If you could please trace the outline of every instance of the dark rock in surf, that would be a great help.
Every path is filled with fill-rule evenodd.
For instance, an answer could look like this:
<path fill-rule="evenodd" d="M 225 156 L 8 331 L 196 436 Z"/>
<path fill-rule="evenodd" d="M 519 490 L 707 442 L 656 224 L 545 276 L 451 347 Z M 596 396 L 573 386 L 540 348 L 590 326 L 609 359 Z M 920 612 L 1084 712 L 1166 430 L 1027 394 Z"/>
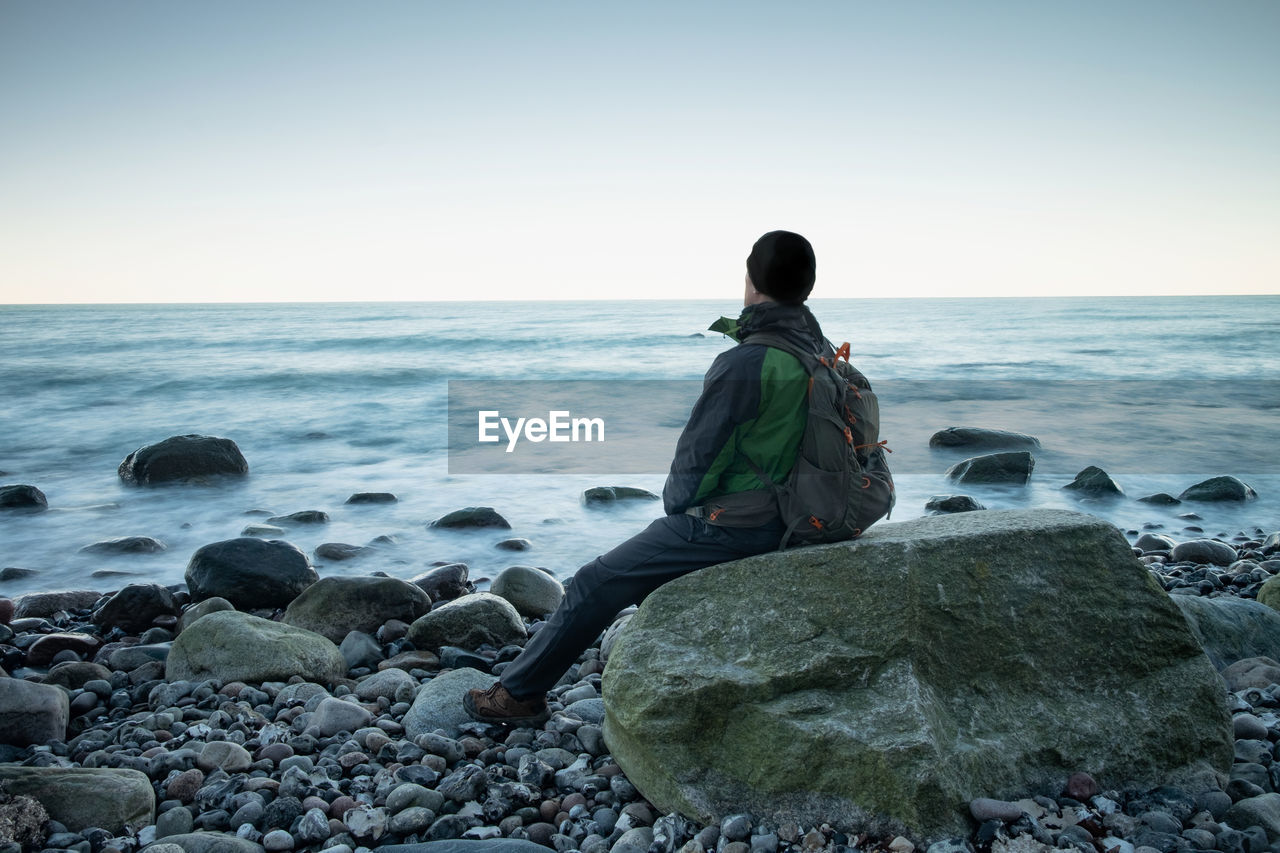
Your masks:
<path fill-rule="evenodd" d="M 33 512 L 38 512 L 47 509 L 47 499 L 43 492 L 35 486 L 26 484 L 12 484 L 0 486 L 0 510 L 15 510 Z"/>
<path fill-rule="evenodd" d="M 395 494 L 383 492 L 363 492 L 353 494 L 346 500 L 345 504 L 374 504 L 393 503 L 398 500 Z"/>
<path fill-rule="evenodd" d="M 1122 487 L 1102 469 L 1096 466 L 1088 466 L 1077 474 L 1072 482 L 1061 488 L 1072 491 L 1083 497 L 1118 497 L 1124 494 Z"/>
<path fill-rule="evenodd" d="M 151 627 L 156 618 L 162 616 L 178 616 L 180 609 L 172 593 L 167 587 L 153 584 L 131 584 L 121 589 L 97 607 L 92 616 L 93 623 L 104 628 L 117 627 L 131 634 L 137 634 Z"/>
<path fill-rule="evenodd" d="M 983 510 L 987 508 L 970 495 L 937 495 L 930 498 L 926 504 L 925 509 L 931 514 L 946 514 Z"/>
<path fill-rule="evenodd" d="M 1170 560 L 1177 562 L 1184 561 L 1199 564 L 1206 564 L 1222 566 L 1228 566 L 1239 558 L 1236 549 L 1228 544 L 1211 539 L 1202 538 L 1179 543 L 1172 548 L 1170 554 Z"/>
<path fill-rule="evenodd" d="M 323 543 L 315 548 L 314 555 L 319 559 L 327 559 L 333 561 L 345 561 L 358 557 L 366 551 L 364 547 L 346 543 Z"/>
<path fill-rule="evenodd" d="M 225 438 L 192 434 L 172 437 L 155 444 L 143 446 L 129 454 L 118 467 L 118 475 L 123 482 L 134 485 L 149 485 L 170 482 L 184 482 L 213 477 L 235 477 L 248 475 L 248 464 L 235 442 Z"/>
<path fill-rule="evenodd" d="M 326 524 L 330 521 L 327 513 L 317 510 L 304 510 L 285 515 L 268 517 L 267 522 L 271 524 Z"/>
<path fill-rule="evenodd" d="M 167 546 L 162 542 L 151 537 L 141 536 L 130 536 L 96 542 L 83 547 L 79 550 L 84 553 L 109 554 L 143 554 L 158 553 L 167 550 Z"/>
<path fill-rule="evenodd" d="M 281 621 L 325 636 L 337 645 L 352 631 L 372 633 L 389 620 L 394 619 L 410 623 L 430 610 L 431 600 L 427 593 L 413 584 L 394 578 L 369 576 L 365 577 L 327 577 L 311 585 L 290 603 Z"/>
<path fill-rule="evenodd" d="M 1035 437 L 1021 433 L 996 429 L 964 427 L 950 427 L 932 434 L 929 442 L 930 447 L 980 449 L 1017 448 L 1041 448 L 1040 441 Z"/>
<path fill-rule="evenodd" d="M 1156 493 L 1154 494 L 1142 497 L 1136 499 L 1137 501 L 1154 505 L 1161 505 L 1170 506 L 1179 505 L 1182 501 L 1166 493 Z"/>
<path fill-rule="evenodd" d="M 318 575 L 310 565 L 304 553 L 288 542 L 243 537 L 205 545 L 197 550 L 188 564 L 185 579 L 194 602 L 213 597 L 225 598 L 239 609 L 287 607 L 299 594 L 318 579 Z"/>
<path fill-rule="evenodd" d="M 1221 502 L 1226 501 L 1244 501 L 1256 499 L 1258 494 L 1252 487 L 1234 476 L 1219 476 L 1205 480 L 1190 487 L 1178 496 L 1183 501 Z"/>
<path fill-rule="evenodd" d="M 945 474 L 947 478 L 960 483 L 989 484 L 1023 484 L 1028 483 L 1035 465 L 1035 458 L 1027 451 L 1011 451 L 984 455 L 967 459 L 950 467 Z"/>
<path fill-rule="evenodd" d="M 589 506 L 615 503 L 619 501 L 632 500 L 659 500 L 660 498 L 657 494 L 641 488 L 621 486 L 601 486 L 587 489 L 583 492 L 581 500 L 583 504 Z"/>
<path fill-rule="evenodd" d="M 451 600 L 474 591 L 474 586 L 468 581 L 469 569 L 465 563 L 451 563 L 434 568 L 414 578 L 410 581 L 429 595 L 433 601 Z"/>
<path fill-rule="evenodd" d="M 466 507 L 451 512 L 432 522 L 427 526 L 433 528 L 456 529 L 475 528 L 495 528 L 510 529 L 510 523 L 491 507 Z"/>

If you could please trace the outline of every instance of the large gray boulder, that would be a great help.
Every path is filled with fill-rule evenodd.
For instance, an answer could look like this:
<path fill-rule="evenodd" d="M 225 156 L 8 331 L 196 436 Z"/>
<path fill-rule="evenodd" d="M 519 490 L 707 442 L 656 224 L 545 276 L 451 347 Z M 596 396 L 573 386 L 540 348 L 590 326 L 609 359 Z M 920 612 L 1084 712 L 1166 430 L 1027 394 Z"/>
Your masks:
<path fill-rule="evenodd" d="M 184 577 L 194 601 L 215 597 L 225 598 L 238 609 L 252 609 L 286 607 L 309 586 L 318 580 L 318 575 L 303 552 L 288 542 L 243 537 L 209 544 L 198 549 L 190 560 Z"/>
<path fill-rule="evenodd" d="M 139 771 L 120 768 L 30 767 L 0 763 L 0 782 L 9 793 L 29 796 L 37 800 L 54 820 L 61 822 L 73 833 L 93 826 L 115 834 L 125 834 L 154 823 L 155 795 L 147 775 Z"/>
<path fill-rule="evenodd" d="M 448 645 L 473 649 L 485 643 L 498 647 L 526 640 L 527 632 L 518 611 L 506 600 L 490 593 L 483 592 L 466 595 L 440 606 L 416 620 L 409 626 L 408 637 L 418 649 L 436 649 Z"/>
<path fill-rule="evenodd" d="M 1028 483 L 1035 465 L 1035 460 L 1031 453 L 1024 451 L 1007 451 L 969 458 L 953 465 L 945 472 L 945 476 L 949 479 L 961 484 L 1023 484 Z"/>
<path fill-rule="evenodd" d="M 52 741 L 65 741 L 69 716 L 69 694 L 60 687 L 4 677 L 0 679 L 0 743 L 18 746 L 42 745 Z"/>
<path fill-rule="evenodd" d="M 1114 527 L 1092 516 L 1056 509 L 956 514 L 877 526 L 855 542 L 769 554 L 705 569 L 665 585 L 647 598 L 619 638 L 605 674 L 606 740 L 615 759 L 643 795 L 663 811 L 675 810 L 707 823 L 741 811 L 773 821 L 814 825 L 838 815 L 852 829 L 906 833 L 926 840 L 968 832 L 964 805 L 976 797 L 1058 793 L 1069 773 L 1086 768 L 1104 785 L 1209 784 L 1232 764 L 1232 733 L 1221 681 L 1173 604 Z"/>
<path fill-rule="evenodd" d="M 1263 603 L 1233 596 L 1209 597 L 1177 595 L 1171 597 L 1184 615 L 1193 634 L 1214 666 L 1221 670 L 1240 660 L 1262 656 L 1280 659 L 1280 613 Z"/>
<path fill-rule="evenodd" d="M 225 438 L 192 434 L 171 437 L 155 444 L 146 445 L 130 453 L 118 466 L 118 475 L 123 482 L 133 485 L 149 485 L 162 483 L 188 481 L 225 476 L 245 476 L 248 472 L 248 464 L 235 442 Z"/>
<path fill-rule="evenodd" d="M 321 634 L 335 643 L 340 643 L 350 631 L 357 631 L 372 634 L 388 620 L 395 619 L 410 623 L 430 610 L 432 600 L 420 587 L 396 578 L 367 576 L 363 577 L 326 577 L 309 586 L 290 603 L 283 617 L 282 622 Z"/>
<path fill-rule="evenodd" d="M 235 681 L 257 684 L 267 681 L 286 681 L 296 674 L 311 682 L 331 684 L 346 674 L 347 665 L 337 647 L 325 637 L 304 629 L 271 621 L 238 611 L 225 610 L 208 614 L 191 624 L 175 639 L 167 657 L 165 674 L 168 681 L 201 681 L 213 678 L 224 683 Z"/>

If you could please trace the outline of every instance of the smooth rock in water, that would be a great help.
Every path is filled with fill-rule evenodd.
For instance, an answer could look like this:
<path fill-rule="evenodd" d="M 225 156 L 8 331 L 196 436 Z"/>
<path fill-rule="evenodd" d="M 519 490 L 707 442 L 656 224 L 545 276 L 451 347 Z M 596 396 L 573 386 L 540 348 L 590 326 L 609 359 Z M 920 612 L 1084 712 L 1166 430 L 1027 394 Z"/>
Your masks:
<path fill-rule="evenodd" d="M 10 793 L 26 795 L 38 800 L 53 819 L 65 825 L 69 831 L 77 832 L 94 826 L 121 835 L 154 823 L 155 795 L 147 775 L 132 769 L 100 768 L 29 767 L 0 763 L 0 782 Z"/>
<path fill-rule="evenodd" d="M 309 681 L 331 684 L 345 675 L 348 666 L 336 646 L 326 638 L 313 632 L 236 611 L 219 611 L 205 616 L 187 627 L 174 641 L 166 662 L 166 680 L 201 681 L 213 678 L 225 684 L 234 680 L 256 685 L 266 681 L 286 681 L 296 674 Z"/>
<path fill-rule="evenodd" d="M 742 810 L 769 821 L 813 826 L 838 815 L 849 827 L 935 838 L 965 833 L 969 828 L 954 804 L 1019 792 L 1056 794 L 1068 773 L 1087 765 L 1103 786 L 1136 783 L 1208 785 L 1232 763 L 1231 725 L 1219 680 L 1178 610 L 1114 527 L 1090 515 L 1054 510 L 970 512 L 877 526 L 856 541 L 768 554 L 708 568 L 666 584 L 648 597 L 618 638 L 604 677 L 606 743 L 627 777 L 652 804 L 705 822 Z M 1107 707 L 1107 725 L 1097 725 L 1099 701 Z"/>
<path fill-rule="evenodd" d="M 327 513 L 317 510 L 304 510 L 285 515 L 268 517 L 267 522 L 271 524 L 326 524 L 330 521 Z"/>
<path fill-rule="evenodd" d="M 945 514 L 983 510 L 987 508 L 970 495 L 936 495 L 930 497 L 925 507 L 926 512 L 933 514 Z"/>
<path fill-rule="evenodd" d="M 47 618 L 60 611 L 86 610 L 93 607 L 102 596 L 99 592 L 87 590 L 67 590 L 50 592 L 25 594 L 14 600 L 14 618 L 19 619 L 35 617 L 40 618 Z"/>
<path fill-rule="evenodd" d="M 496 549 L 508 551 L 526 551 L 532 549 L 532 544 L 528 539 L 522 538 L 511 538 L 500 541 L 494 545 Z"/>
<path fill-rule="evenodd" d="M 117 627 L 129 634 L 138 634 L 148 629 L 159 616 L 176 616 L 180 610 L 170 589 L 158 584 L 148 583 L 144 584 L 130 584 L 112 595 L 93 612 L 92 620 L 95 625 L 105 628 Z"/>
<path fill-rule="evenodd" d="M 1029 481 L 1035 464 L 1034 457 L 1027 451 L 1010 451 L 969 458 L 952 466 L 944 473 L 947 478 L 960 483 L 983 484 L 1024 484 Z"/>
<path fill-rule="evenodd" d="M 347 504 L 377 504 L 392 503 L 397 501 L 397 497 L 393 494 L 384 492 L 362 492 L 353 494 L 344 502 Z"/>
<path fill-rule="evenodd" d="M 366 549 L 362 546 L 345 543 L 323 543 L 315 548 L 314 555 L 319 559 L 326 559 L 339 562 L 353 559 L 365 553 Z"/>
<path fill-rule="evenodd" d="M 544 616 L 556 610 L 564 596 L 564 589 L 558 580 L 540 569 L 524 566 L 513 566 L 505 569 L 491 582 L 490 589 L 493 594 L 505 599 L 523 616 L 531 618 Z"/>
<path fill-rule="evenodd" d="M 1140 502 L 1156 505 L 1165 505 L 1169 506 L 1181 504 L 1180 500 L 1166 493 L 1157 493 L 1135 499 Z"/>
<path fill-rule="evenodd" d="M 99 541 L 83 547 L 79 550 L 84 553 L 111 554 L 145 554 L 158 553 L 167 550 L 167 546 L 162 542 L 151 537 L 143 536 L 129 536 Z"/>
<path fill-rule="evenodd" d="M 1133 546 L 1145 552 L 1160 551 L 1171 551 L 1177 543 L 1174 540 L 1167 536 L 1151 533 L 1143 533 L 1135 542 Z"/>
<path fill-rule="evenodd" d="M 1280 551 L 1280 532 L 1273 532 L 1266 537 L 1261 545 L 1260 550 L 1263 555 L 1270 556 Z"/>
<path fill-rule="evenodd" d="M 1211 539 L 1196 539 L 1176 544 L 1170 551 L 1170 560 L 1177 562 L 1182 561 L 1223 566 L 1228 566 L 1238 559 L 1238 554 L 1233 546 Z"/>
<path fill-rule="evenodd" d="M 418 649 L 437 649 L 446 644 L 472 649 L 486 643 L 499 648 L 512 643 L 525 640 L 527 635 L 524 623 L 516 609 L 506 600 L 491 593 L 473 593 L 447 603 L 418 618 L 410 625 L 408 637 Z"/>
<path fill-rule="evenodd" d="M 67 692 L 59 687 L 12 678 L 0 678 L 0 742 L 16 746 L 41 745 L 54 741 L 65 741 L 69 716 L 69 698 Z"/>
<path fill-rule="evenodd" d="M 395 619 L 410 623 L 430 610 L 432 600 L 420 587 L 399 579 L 386 577 L 365 576 L 361 577 L 326 577 L 308 586 L 289 605 L 281 621 L 320 634 L 339 644 L 351 630 L 372 634 L 388 620 Z"/>
<path fill-rule="evenodd" d="M 1092 497 L 1114 497 L 1123 496 L 1124 492 L 1120 485 L 1102 469 L 1096 466 L 1088 466 L 1077 474 L 1072 482 L 1062 487 L 1065 490 L 1074 491 L 1083 496 Z"/>
<path fill-rule="evenodd" d="M 0 510 L 13 510 L 33 512 L 38 512 L 47 509 L 47 499 L 44 493 L 35 486 L 26 484 L 10 484 L 0 486 Z"/>
<path fill-rule="evenodd" d="M 467 594 L 473 590 L 468 580 L 469 570 L 465 563 L 451 563 L 434 568 L 410 580 L 410 582 L 419 587 L 430 596 L 433 601 L 451 600 Z"/>
<path fill-rule="evenodd" d="M 300 550 L 288 542 L 243 537 L 209 544 L 198 549 L 190 560 L 184 577 L 194 601 L 215 597 L 225 598 L 237 608 L 248 609 L 286 607 L 309 586 L 318 580 L 318 575 Z"/>
<path fill-rule="evenodd" d="M 1171 596 L 1174 602 L 1182 612 L 1193 634 L 1214 666 L 1221 670 L 1240 660 L 1262 656 L 1280 658 L 1280 612 L 1256 601 L 1235 597 Z"/>
<path fill-rule="evenodd" d="M 612 504 L 620 501 L 637 500 L 659 500 L 660 496 L 650 491 L 641 488 L 621 486 L 600 486 L 587 489 L 582 493 L 581 502 L 587 506 Z"/>
<path fill-rule="evenodd" d="M 953 447 L 987 449 L 1006 448 L 1038 448 L 1042 445 L 1037 438 L 1021 433 L 995 429 L 958 427 L 949 427 L 933 434 L 928 444 L 932 447 Z"/>
<path fill-rule="evenodd" d="M 449 737 L 457 737 L 461 726 L 472 722 L 462 706 L 462 698 L 469 689 L 476 688 L 486 689 L 496 681 L 496 677 L 468 668 L 443 673 L 428 681 L 421 687 L 410 709 L 405 715 L 403 722 L 406 738 L 411 739 L 433 732 L 438 728 L 443 729 Z"/>
<path fill-rule="evenodd" d="M 1244 501 L 1256 499 L 1258 494 L 1250 485 L 1233 476 L 1219 476 L 1205 480 L 1190 487 L 1182 492 L 1178 497 L 1183 501 L 1219 502 L 1224 501 Z"/>
<path fill-rule="evenodd" d="M 155 444 L 143 446 L 128 455 L 119 466 L 118 475 L 123 482 L 134 485 L 148 485 L 169 482 L 198 480 L 209 477 L 242 476 L 248 474 L 248 464 L 235 442 L 229 439 L 202 435 L 184 435 L 171 437 Z"/>
<path fill-rule="evenodd" d="M 211 613 L 230 610 L 234 610 L 234 606 L 224 598 L 218 597 L 212 597 L 191 605 L 179 616 L 178 629 L 179 633 L 187 628 L 197 620 Z"/>
<path fill-rule="evenodd" d="M 282 528 L 274 525 L 258 524 L 249 524 L 241 532 L 241 536 L 248 537 L 271 537 L 284 535 L 287 532 Z"/>
<path fill-rule="evenodd" d="M 478 528 L 496 528 L 509 529 L 512 525 L 491 507 L 467 507 L 453 511 L 430 523 L 427 527 L 449 529 Z"/>

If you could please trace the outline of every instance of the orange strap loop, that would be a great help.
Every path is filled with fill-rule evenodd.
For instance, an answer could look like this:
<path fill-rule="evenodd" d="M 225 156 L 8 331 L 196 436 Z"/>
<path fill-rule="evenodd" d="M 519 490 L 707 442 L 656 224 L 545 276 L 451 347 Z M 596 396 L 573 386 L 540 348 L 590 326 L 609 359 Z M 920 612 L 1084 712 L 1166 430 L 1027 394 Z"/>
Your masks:
<path fill-rule="evenodd" d="M 852 444 L 854 439 L 852 432 L 850 428 L 846 426 L 844 429 L 844 433 L 846 440 L 846 444 Z"/>
<path fill-rule="evenodd" d="M 824 528 L 823 522 L 815 516 L 811 515 L 809 519 L 809 523 L 815 528 L 819 530 Z"/>
<path fill-rule="evenodd" d="M 849 361 L 850 353 L 850 345 L 848 342 L 844 342 L 839 349 L 837 349 L 833 362 L 842 358 L 847 362 Z"/>
<path fill-rule="evenodd" d="M 856 450 L 861 450 L 867 448 L 871 448 L 878 447 L 882 448 L 887 452 L 892 453 L 893 451 L 887 447 L 887 439 L 885 440 L 881 440 L 877 442 L 869 444 L 857 445 L 853 448 Z"/>
<path fill-rule="evenodd" d="M 870 487 L 871 483 L 870 478 L 864 476 L 861 488 L 866 489 Z"/>
<path fill-rule="evenodd" d="M 714 523 L 718 518 L 724 511 L 724 507 L 719 507 L 714 509 L 710 512 L 708 520 Z"/>

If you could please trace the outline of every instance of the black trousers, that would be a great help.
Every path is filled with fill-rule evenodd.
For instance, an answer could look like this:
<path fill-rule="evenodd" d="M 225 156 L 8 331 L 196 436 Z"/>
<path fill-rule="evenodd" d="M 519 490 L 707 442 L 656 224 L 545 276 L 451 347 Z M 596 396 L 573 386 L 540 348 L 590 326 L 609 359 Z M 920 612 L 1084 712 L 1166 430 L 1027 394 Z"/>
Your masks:
<path fill-rule="evenodd" d="M 500 680 L 509 692 L 521 700 L 545 694 L 626 606 L 638 603 L 664 583 L 701 568 L 777 549 L 784 529 L 779 521 L 759 528 L 732 528 L 716 526 L 686 514 L 659 517 L 640 533 L 579 569 L 558 609 L 528 643 L 522 653 L 503 671 Z"/>

